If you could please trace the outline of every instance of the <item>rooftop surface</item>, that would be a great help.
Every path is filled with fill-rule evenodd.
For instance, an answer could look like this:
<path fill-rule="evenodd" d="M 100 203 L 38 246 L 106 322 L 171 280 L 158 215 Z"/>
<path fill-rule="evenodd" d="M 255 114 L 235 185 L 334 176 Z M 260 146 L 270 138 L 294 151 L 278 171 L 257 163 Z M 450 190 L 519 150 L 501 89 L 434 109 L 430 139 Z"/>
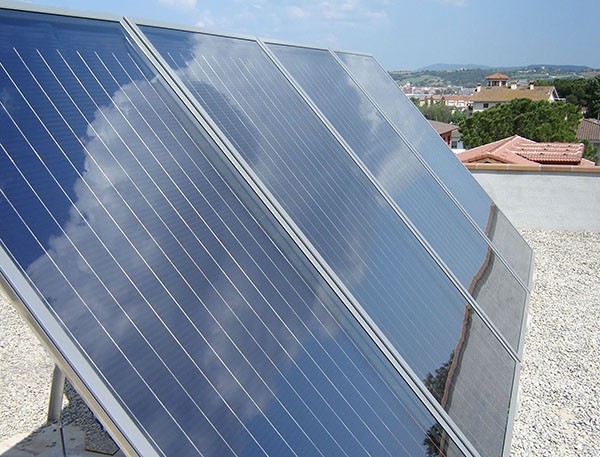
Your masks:
<path fill-rule="evenodd" d="M 600 140 L 600 120 L 596 119 L 582 119 L 578 127 L 577 134 L 578 138 L 585 140 L 596 141 Z"/>
<path fill-rule="evenodd" d="M 536 86 L 532 89 L 527 86 L 514 89 L 505 86 L 501 87 L 493 86 L 495 87 L 482 87 L 480 92 L 475 92 L 471 98 L 473 102 L 480 103 L 488 102 L 491 103 L 507 102 L 519 98 L 523 98 L 537 101 L 542 100 L 549 100 L 554 90 L 554 86 Z"/>
<path fill-rule="evenodd" d="M 530 327 L 526 338 L 520 385 L 521 390 L 520 403 L 515 422 L 511 456 L 596 456 L 600 433 L 600 359 L 597 355 L 600 344 L 600 233 L 574 232 L 526 231 L 522 232 L 536 254 L 536 280 L 530 303 Z M 53 429 L 43 428 L 46 417 L 53 364 L 41 345 L 6 298 L 0 294 L 0 456 L 5 457 L 23 455 L 16 444 L 21 439 L 30 439 L 33 433 L 48 433 L 51 441 Z M 98 426 L 86 417 L 72 391 L 68 390 L 64 403 L 63 422 L 89 429 Z M 25 455 L 57 455 L 55 451 L 46 447 L 42 453 Z"/>

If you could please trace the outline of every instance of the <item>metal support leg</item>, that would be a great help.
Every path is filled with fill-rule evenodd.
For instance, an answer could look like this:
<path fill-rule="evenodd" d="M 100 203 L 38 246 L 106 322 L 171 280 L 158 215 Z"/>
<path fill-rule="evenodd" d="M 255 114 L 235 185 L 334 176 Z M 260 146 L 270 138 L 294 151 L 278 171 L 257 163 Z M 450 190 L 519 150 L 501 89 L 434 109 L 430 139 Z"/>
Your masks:
<path fill-rule="evenodd" d="M 60 423 L 64 388 L 65 382 L 65 376 L 61 369 L 56 364 L 53 373 L 50 396 L 48 414 L 48 423 Z"/>

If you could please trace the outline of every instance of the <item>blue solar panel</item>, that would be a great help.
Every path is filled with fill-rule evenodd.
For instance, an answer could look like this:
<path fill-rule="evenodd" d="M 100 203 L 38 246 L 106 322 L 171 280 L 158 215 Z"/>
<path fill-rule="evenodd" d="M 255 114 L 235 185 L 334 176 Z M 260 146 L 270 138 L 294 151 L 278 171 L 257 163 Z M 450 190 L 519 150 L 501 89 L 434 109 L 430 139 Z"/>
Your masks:
<path fill-rule="evenodd" d="M 334 292 L 206 134 L 127 38 L 120 23 L 0 9 L 0 269 L 65 369 L 121 439 L 128 452 L 146 456 L 367 455 L 464 455 L 447 433 Z"/>
<path fill-rule="evenodd" d="M 256 41 L 141 25 L 142 31 L 176 75 L 240 156 L 240 160 L 255 173 L 349 291 L 437 400 L 483 455 L 501 455 L 505 442 L 516 362 L 418 240 L 321 121 L 268 58 Z"/>
<path fill-rule="evenodd" d="M 511 345 L 515 352 L 519 351 L 527 297 L 527 290 L 496 255 L 482 234 L 478 231 L 410 149 L 396 131 L 370 101 L 360 88 L 338 63 L 335 57 L 327 50 L 270 43 L 268 47 L 350 147 L 355 154 L 435 250 L 464 287 L 476 300 Z"/>
<path fill-rule="evenodd" d="M 467 212 L 492 241 L 511 266 L 528 287 L 531 280 L 532 250 L 463 165 L 457 159 L 440 137 L 430 126 L 414 105 L 398 88 L 391 78 L 371 56 L 342 52 L 336 52 L 338 56 L 352 75 L 409 142 Z"/>

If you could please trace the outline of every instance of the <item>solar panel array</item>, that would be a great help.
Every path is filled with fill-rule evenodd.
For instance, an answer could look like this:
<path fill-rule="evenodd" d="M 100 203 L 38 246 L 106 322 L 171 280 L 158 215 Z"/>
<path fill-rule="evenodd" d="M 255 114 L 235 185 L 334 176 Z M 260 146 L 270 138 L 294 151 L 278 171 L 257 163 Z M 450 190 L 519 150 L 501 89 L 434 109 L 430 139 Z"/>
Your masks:
<path fill-rule="evenodd" d="M 455 158 L 441 138 L 429 125 L 413 103 L 399 91 L 392 79 L 383 69 L 372 56 L 363 55 L 346 52 L 335 53 L 343 63 L 351 76 L 358 82 L 388 120 L 418 152 L 421 159 L 428 166 L 464 209 L 470 218 L 487 234 L 499 251 L 527 286 L 531 280 L 532 250 L 463 165 Z"/>
<path fill-rule="evenodd" d="M 7 7 L 0 9 L 0 266 L 3 280 L 61 366 L 125 452 L 132 455 L 278 455 L 500 456 L 507 452 L 516 393 L 527 290 L 492 242 L 471 224 L 478 220 L 420 160 L 420 149 L 408 141 L 352 79 L 354 99 L 340 97 L 337 107 L 310 78 L 290 77 L 270 51 L 257 39 L 203 33 L 105 18 L 92 18 Z M 326 50 L 324 66 L 294 52 L 281 59 L 290 72 L 335 70 L 336 79 L 347 70 Z M 369 127 L 351 111 L 377 117 L 380 135 L 356 137 L 343 128 L 345 119 L 359 132 Z M 395 158 L 364 147 L 368 139 L 394 146 Z M 447 234 L 439 230 L 436 212 L 447 219 Z M 394 165 L 386 173 L 382 166 L 390 159 Z"/>
<path fill-rule="evenodd" d="M 369 100 L 358 85 L 344 70 L 329 51 L 282 44 L 268 44 L 271 50 L 312 101 L 357 155 L 357 159 L 367 168 L 373 179 L 386 191 L 398 208 L 414 225 L 455 275 L 462 286 L 469 291 L 517 353 L 521 340 L 521 331 L 528 291 L 498 257 L 486 239 L 463 214 L 460 208 L 438 183 L 394 128 Z"/>

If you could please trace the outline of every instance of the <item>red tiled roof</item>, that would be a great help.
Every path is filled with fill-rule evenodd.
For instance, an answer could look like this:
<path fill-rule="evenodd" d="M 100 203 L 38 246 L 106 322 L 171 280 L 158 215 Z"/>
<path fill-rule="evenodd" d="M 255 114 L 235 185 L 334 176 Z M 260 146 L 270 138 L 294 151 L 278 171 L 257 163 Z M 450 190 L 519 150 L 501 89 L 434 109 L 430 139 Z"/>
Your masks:
<path fill-rule="evenodd" d="M 497 72 L 496 73 L 486 76 L 485 80 L 507 80 L 510 78 L 507 75 Z"/>
<path fill-rule="evenodd" d="M 580 140 L 599 141 L 600 139 L 600 120 L 592 119 L 582 119 L 579 125 L 577 132 L 577 136 Z"/>
<path fill-rule="evenodd" d="M 583 159 L 584 147 L 583 143 L 539 143 L 516 135 L 508 138 L 474 148 L 458 154 L 457 157 L 464 163 L 484 162 L 531 165 L 538 164 L 575 165 L 586 167 L 594 166 L 593 162 Z"/>

